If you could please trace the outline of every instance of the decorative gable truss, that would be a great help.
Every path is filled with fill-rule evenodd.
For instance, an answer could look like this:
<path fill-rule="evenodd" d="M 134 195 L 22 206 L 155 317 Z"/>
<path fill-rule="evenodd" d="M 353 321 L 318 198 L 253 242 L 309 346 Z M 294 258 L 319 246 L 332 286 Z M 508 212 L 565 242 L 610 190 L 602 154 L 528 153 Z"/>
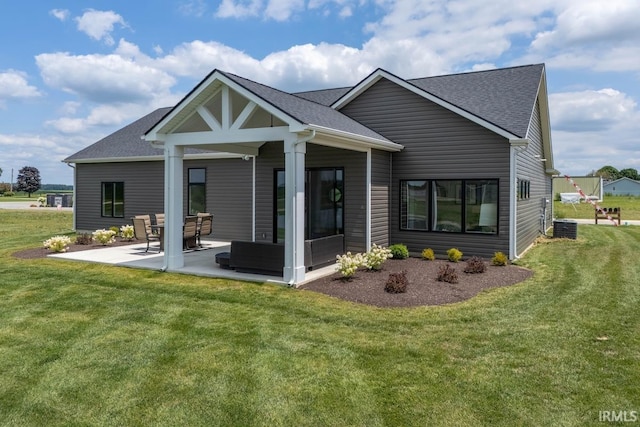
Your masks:
<path fill-rule="evenodd" d="M 213 75 L 186 97 L 145 136 L 146 140 L 151 141 L 157 146 L 163 146 L 167 144 L 178 146 L 187 146 L 207 150 L 257 156 L 261 145 L 268 141 L 284 139 L 290 133 L 291 125 L 297 125 L 296 121 L 283 116 L 282 112 L 276 110 L 268 111 L 264 104 L 260 105 L 254 100 L 255 96 L 239 87 L 234 87 L 233 82 L 224 82 L 224 76 Z"/>

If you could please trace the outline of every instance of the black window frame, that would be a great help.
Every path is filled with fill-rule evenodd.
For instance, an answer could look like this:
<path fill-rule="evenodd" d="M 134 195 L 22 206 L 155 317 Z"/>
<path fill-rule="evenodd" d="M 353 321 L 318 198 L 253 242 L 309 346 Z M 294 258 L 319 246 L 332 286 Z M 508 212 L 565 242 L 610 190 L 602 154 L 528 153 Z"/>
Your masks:
<path fill-rule="evenodd" d="M 345 212 L 345 205 L 344 201 L 345 187 L 345 172 L 344 167 L 317 167 L 315 168 L 306 168 L 305 171 L 305 239 L 311 238 L 310 235 L 309 225 L 311 216 L 310 201 L 308 190 L 310 186 L 311 174 L 319 172 L 333 171 L 334 175 L 334 182 L 341 182 L 341 188 L 334 187 L 333 198 L 337 194 L 337 200 L 333 200 L 334 204 L 334 211 L 340 210 L 340 218 L 335 220 L 341 227 L 336 224 L 334 231 L 335 234 L 344 234 Z M 284 206 L 278 207 L 278 176 L 285 171 L 283 168 L 275 168 L 273 176 L 273 205 L 272 214 L 273 222 L 272 239 L 273 243 L 282 243 L 284 240 L 284 236 L 279 236 L 278 215 L 278 210 L 284 210 Z M 338 171 L 342 180 L 338 180 Z M 281 191 L 285 191 L 283 182 Z"/>
<path fill-rule="evenodd" d="M 207 212 L 206 207 L 207 198 L 206 197 L 206 180 L 207 171 L 205 167 L 196 167 L 192 168 L 188 168 L 187 175 L 188 184 L 187 187 L 187 199 L 188 215 L 196 215 L 202 212 Z M 203 196 L 203 203 L 202 210 L 194 210 L 192 204 L 192 193 L 194 188 L 200 188 L 203 190 L 201 192 Z M 192 171 L 202 171 L 203 175 L 202 181 L 192 181 Z"/>
<path fill-rule="evenodd" d="M 101 217 L 110 218 L 125 218 L 125 185 L 124 181 L 103 181 L 101 184 Z M 116 209 L 121 202 L 121 212 Z M 108 202 L 111 208 L 105 209 L 107 204 Z M 106 201 L 107 197 L 109 197 L 111 201 Z M 110 191 L 110 195 L 106 194 Z M 121 197 L 117 198 L 119 194 Z"/>
<path fill-rule="evenodd" d="M 499 194 L 500 180 L 496 178 L 439 179 L 412 178 L 399 180 L 399 203 L 398 210 L 399 227 L 400 231 L 468 234 L 499 235 L 499 225 L 500 199 Z M 459 216 L 459 230 L 452 226 L 447 228 L 437 229 L 434 223 L 435 213 L 435 193 L 438 193 L 437 183 L 453 184 L 455 194 L 449 196 L 452 200 L 454 206 L 459 206 L 460 211 Z M 478 202 L 480 196 L 478 188 L 481 182 L 495 187 L 495 194 L 491 194 L 496 206 L 491 207 L 495 210 L 495 225 L 481 226 L 479 217 L 475 229 L 470 229 L 470 218 L 472 214 L 472 209 L 478 211 L 475 215 L 480 215 L 482 204 Z M 413 206 L 419 206 L 420 202 L 424 202 L 424 208 L 417 210 L 411 210 L 407 204 L 408 192 L 407 183 L 411 183 L 416 188 L 420 188 L 425 200 L 413 201 Z M 415 224 L 424 224 L 424 228 L 407 226 L 410 221 Z M 412 211 L 415 218 L 411 220 Z M 477 210 L 473 206 L 480 206 Z M 445 185 L 440 185 L 444 190 Z"/>

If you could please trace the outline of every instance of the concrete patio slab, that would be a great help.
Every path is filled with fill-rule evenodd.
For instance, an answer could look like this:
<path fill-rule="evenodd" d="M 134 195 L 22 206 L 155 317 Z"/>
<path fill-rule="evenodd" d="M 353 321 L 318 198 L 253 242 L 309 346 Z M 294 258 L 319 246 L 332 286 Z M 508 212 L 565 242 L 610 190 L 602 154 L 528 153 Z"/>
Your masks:
<path fill-rule="evenodd" d="M 168 271 L 164 266 L 164 258 L 163 253 L 158 253 L 157 248 L 152 245 L 149 251 L 145 253 L 146 243 L 111 247 L 81 251 L 47 255 L 51 258 L 115 265 L 125 267 L 162 271 Z M 214 261 L 217 253 L 230 251 L 230 242 L 210 240 L 202 240 L 203 247 L 196 250 L 189 250 L 184 252 L 184 267 L 169 272 L 216 278 L 223 278 L 264 283 L 272 283 L 286 285 L 282 277 L 257 274 L 241 273 L 231 270 L 222 268 Z M 330 265 L 306 273 L 304 283 L 308 282 L 335 272 L 335 265 Z"/>

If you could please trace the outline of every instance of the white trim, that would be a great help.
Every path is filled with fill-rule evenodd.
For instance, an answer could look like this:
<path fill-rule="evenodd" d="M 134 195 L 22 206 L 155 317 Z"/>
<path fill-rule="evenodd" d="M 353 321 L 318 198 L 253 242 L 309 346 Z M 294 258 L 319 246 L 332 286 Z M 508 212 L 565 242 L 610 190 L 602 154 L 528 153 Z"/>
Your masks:
<path fill-rule="evenodd" d="M 372 155 L 371 148 L 369 148 L 366 153 L 366 207 L 365 230 L 366 247 L 367 251 L 371 249 L 372 241 L 371 235 L 372 231 L 372 209 L 371 205 L 372 201 Z"/>
<path fill-rule="evenodd" d="M 371 137 L 368 137 L 352 133 L 333 129 L 318 125 L 313 124 L 309 124 L 307 128 L 316 131 L 317 135 L 316 138 L 318 139 L 322 136 L 327 136 L 335 139 L 332 141 L 326 141 L 326 145 L 333 144 L 334 147 L 341 148 L 353 149 L 354 145 L 360 145 L 363 152 L 364 152 L 370 148 L 375 148 L 387 151 L 400 151 L 405 147 L 401 145 L 387 140 L 383 140 Z M 313 143 L 317 143 L 314 139 Z"/>
<path fill-rule="evenodd" d="M 105 163 L 143 162 L 150 161 L 164 161 L 164 155 L 156 155 L 154 156 L 124 157 L 103 158 L 87 159 L 82 159 L 64 162 L 68 164 L 82 164 Z M 191 160 L 195 159 L 199 160 L 216 159 L 229 159 L 242 158 L 244 154 L 221 152 L 210 152 L 212 153 L 184 154 L 184 160 Z"/>
<path fill-rule="evenodd" d="M 258 142 L 264 142 L 278 140 L 283 140 L 286 136 L 290 135 L 289 128 L 285 126 L 280 127 L 256 128 L 222 131 L 208 131 L 168 134 L 165 136 L 164 141 L 177 145 L 192 146 L 196 149 L 198 145 L 205 145 L 228 144 Z"/>
<path fill-rule="evenodd" d="M 251 158 L 252 164 L 252 241 L 256 241 L 256 158 L 255 156 Z"/>
<path fill-rule="evenodd" d="M 203 106 L 205 105 L 199 105 L 196 109 L 197 114 L 201 117 L 210 128 L 211 130 L 218 131 L 222 131 L 222 126 L 215 117 L 208 109 Z"/>
<path fill-rule="evenodd" d="M 525 150 L 529 144 L 529 139 L 512 139 L 509 141 L 510 145 L 510 163 L 509 186 L 510 193 L 509 202 L 509 259 L 518 259 L 517 248 L 517 193 L 518 189 L 517 182 L 517 156 L 519 152 Z"/>
<path fill-rule="evenodd" d="M 256 111 L 258 107 L 254 101 L 249 100 L 248 103 L 240 114 L 230 127 L 230 130 L 237 130 L 242 128 L 246 122 Z"/>
<path fill-rule="evenodd" d="M 331 105 L 332 108 L 339 109 L 346 105 L 382 78 L 384 78 L 396 84 L 457 114 L 507 139 L 515 139 L 519 137 L 477 116 L 423 90 L 412 84 L 384 70 L 378 69 Z"/>

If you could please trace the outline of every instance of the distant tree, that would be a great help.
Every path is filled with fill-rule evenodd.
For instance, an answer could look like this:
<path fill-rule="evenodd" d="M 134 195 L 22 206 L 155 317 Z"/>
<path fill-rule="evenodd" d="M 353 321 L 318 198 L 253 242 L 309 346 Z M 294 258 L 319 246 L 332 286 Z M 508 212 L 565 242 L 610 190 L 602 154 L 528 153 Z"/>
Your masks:
<path fill-rule="evenodd" d="M 620 177 L 626 177 L 630 179 L 636 180 L 640 180 L 640 176 L 637 170 L 633 168 L 626 168 L 619 171 Z"/>
<path fill-rule="evenodd" d="M 620 176 L 620 172 L 615 167 L 607 165 L 599 169 L 595 174 L 599 176 L 606 180 L 615 180 L 619 178 Z"/>
<path fill-rule="evenodd" d="M 19 170 L 17 177 L 17 190 L 27 192 L 29 196 L 33 193 L 40 189 L 41 185 L 41 180 L 39 172 L 37 168 L 29 166 L 25 166 Z"/>
<path fill-rule="evenodd" d="M 2 168 L 0 168 L 0 175 L 1 177 L 3 170 L 2 172 Z"/>

